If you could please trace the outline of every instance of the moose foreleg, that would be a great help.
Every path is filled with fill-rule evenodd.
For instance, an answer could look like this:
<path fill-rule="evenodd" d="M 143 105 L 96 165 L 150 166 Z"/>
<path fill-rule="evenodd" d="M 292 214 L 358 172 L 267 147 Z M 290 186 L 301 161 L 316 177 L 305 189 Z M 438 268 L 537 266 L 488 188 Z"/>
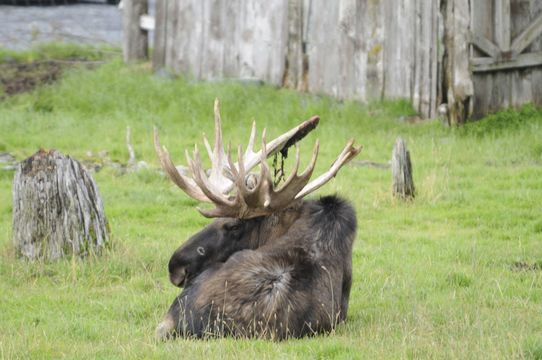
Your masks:
<path fill-rule="evenodd" d="M 160 322 L 156 328 L 155 332 L 155 336 L 156 340 L 161 341 L 166 340 L 172 337 L 175 331 L 176 325 L 172 315 L 168 312 L 162 321 L 163 322 Z"/>

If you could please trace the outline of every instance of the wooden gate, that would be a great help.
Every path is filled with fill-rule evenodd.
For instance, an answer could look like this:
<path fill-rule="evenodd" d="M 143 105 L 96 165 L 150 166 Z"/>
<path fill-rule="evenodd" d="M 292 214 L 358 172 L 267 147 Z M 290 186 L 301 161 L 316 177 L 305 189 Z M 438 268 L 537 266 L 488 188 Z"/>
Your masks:
<path fill-rule="evenodd" d="M 542 0 L 471 0 L 471 39 L 470 60 L 474 89 L 473 117 L 478 118 L 488 113 L 511 106 L 517 106 L 531 101 L 542 106 Z"/>

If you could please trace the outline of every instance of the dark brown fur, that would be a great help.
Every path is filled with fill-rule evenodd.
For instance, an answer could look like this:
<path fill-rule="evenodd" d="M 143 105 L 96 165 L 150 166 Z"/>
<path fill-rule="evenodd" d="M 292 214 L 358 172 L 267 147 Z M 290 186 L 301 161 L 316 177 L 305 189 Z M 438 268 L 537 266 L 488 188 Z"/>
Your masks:
<path fill-rule="evenodd" d="M 346 319 L 352 276 L 351 266 L 352 256 L 352 246 L 356 230 L 356 219 L 354 210 L 347 202 L 334 196 L 313 200 L 302 201 L 279 213 L 269 216 L 248 220 L 218 219 L 176 251 L 170 262 L 170 277 L 175 284 L 184 286 L 183 290 L 171 306 L 164 321 L 157 330 L 159 338 L 173 334 L 200 337 L 209 335 L 254 336 L 276 339 L 299 337 L 332 330 L 337 323 Z M 197 256 L 192 253 L 200 248 Z"/>

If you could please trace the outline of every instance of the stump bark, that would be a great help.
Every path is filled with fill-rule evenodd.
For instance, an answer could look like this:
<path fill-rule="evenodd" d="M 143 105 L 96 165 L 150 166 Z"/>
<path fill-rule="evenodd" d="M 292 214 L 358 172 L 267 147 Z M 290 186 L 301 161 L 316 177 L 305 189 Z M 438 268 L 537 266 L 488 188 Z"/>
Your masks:
<path fill-rule="evenodd" d="M 13 241 L 18 255 L 31 259 L 40 259 L 53 260 L 68 255 L 85 256 L 92 253 L 99 254 L 109 240 L 108 227 L 101 198 L 96 183 L 79 162 L 54 150 L 49 151 L 41 150 L 18 165 L 13 182 Z"/>
<path fill-rule="evenodd" d="M 404 199 L 412 199 L 415 195 L 415 189 L 412 174 L 412 168 L 410 154 L 403 139 L 399 137 L 396 141 L 392 154 L 391 164 L 393 181 L 392 191 L 394 196 Z"/>

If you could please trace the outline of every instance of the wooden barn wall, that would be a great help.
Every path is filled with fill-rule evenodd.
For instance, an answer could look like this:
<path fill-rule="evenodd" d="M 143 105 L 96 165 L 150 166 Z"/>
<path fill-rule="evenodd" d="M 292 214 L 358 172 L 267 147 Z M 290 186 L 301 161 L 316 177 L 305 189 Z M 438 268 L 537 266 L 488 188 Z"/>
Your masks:
<path fill-rule="evenodd" d="M 437 91 L 440 80 L 440 65 L 443 54 L 438 52 L 442 48 L 439 44 L 443 35 L 439 8 L 439 1 L 433 0 L 388 0 L 381 2 L 384 8 L 381 13 L 384 20 L 383 61 L 383 74 L 382 97 L 387 98 L 395 98 L 406 97 L 410 99 L 415 109 L 427 117 L 434 117 L 437 108 L 440 103 L 440 95 Z"/>
<path fill-rule="evenodd" d="M 490 113 L 512 106 L 519 106 L 526 103 L 532 102 L 542 107 L 542 66 L 506 70 L 495 72 L 473 73 L 474 95 L 473 118 L 479 118 Z M 471 27 L 474 32 L 482 34 L 488 39 L 497 44 L 495 20 L 495 0 L 471 0 L 472 13 L 471 20 Z M 542 0 L 511 0 L 510 6 L 511 20 L 510 25 L 512 40 L 542 13 Z M 540 36 L 523 52 L 542 52 L 542 36 Z M 473 47 L 476 56 L 479 51 Z"/>
<path fill-rule="evenodd" d="M 255 78 L 274 84 L 280 84 L 283 77 L 287 30 L 287 0 L 269 0 L 265 1 L 243 0 L 159 0 L 157 4 L 156 14 L 155 53 L 153 57 L 155 67 L 163 66 L 198 79 L 211 80 L 226 78 Z"/>
<path fill-rule="evenodd" d="M 158 2 L 154 61 L 156 67 L 165 66 L 177 72 L 208 80 L 224 78 L 256 78 L 270 83 L 334 96 L 341 99 L 369 100 L 407 98 L 424 117 L 434 117 L 440 101 L 439 87 L 442 52 L 440 44 L 442 32 L 439 0 L 339 0 L 332 2 L 325 0 L 232 0 L 163 0 Z"/>

